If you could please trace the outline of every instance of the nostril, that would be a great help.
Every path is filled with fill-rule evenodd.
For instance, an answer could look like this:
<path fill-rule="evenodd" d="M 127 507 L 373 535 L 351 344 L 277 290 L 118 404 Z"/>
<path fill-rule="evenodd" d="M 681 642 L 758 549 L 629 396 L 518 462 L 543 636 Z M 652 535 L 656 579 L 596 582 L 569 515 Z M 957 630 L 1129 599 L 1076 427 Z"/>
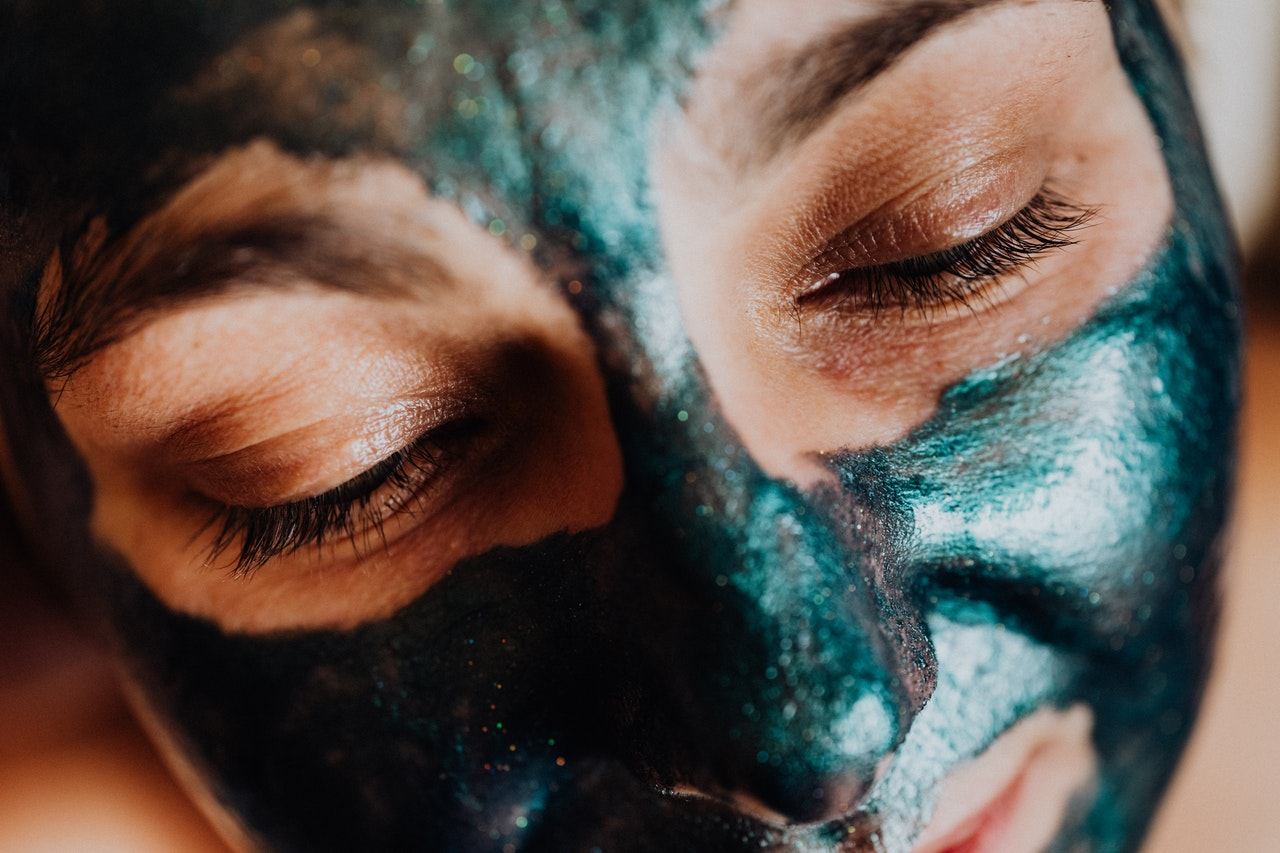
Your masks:
<path fill-rule="evenodd" d="M 764 785 L 751 794 L 738 793 L 733 796 L 734 803 L 750 813 L 766 812 L 775 816 L 774 820 L 789 823 L 808 823 L 825 821 L 841 817 L 854 810 L 866 790 L 866 784 L 859 774 L 850 773 L 830 776 L 820 779 L 809 778 L 800 783 L 791 785 Z"/>
<path fill-rule="evenodd" d="M 753 795 L 745 792 L 730 792 L 729 797 L 730 802 L 740 811 L 766 822 L 779 825 L 783 825 L 791 822 L 790 816 L 771 808 L 762 801 Z"/>
<path fill-rule="evenodd" d="M 789 792 L 773 791 L 764 792 L 768 799 L 762 799 L 760 793 L 738 790 L 715 795 L 702 789 L 684 785 L 672 789 L 672 793 L 685 797 L 704 798 L 727 802 L 740 812 L 775 826 L 803 823 L 820 822 L 844 816 L 854 809 L 865 790 L 855 779 L 831 780 L 829 784 Z"/>
<path fill-rule="evenodd" d="M 703 789 L 682 784 L 670 790 L 677 796 L 726 802 L 740 812 L 766 823 L 781 826 L 791 823 L 791 818 L 787 815 L 771 808 L 754 795 L 746 792 L 730 792 L 719 795 L 712 794 Z"/>

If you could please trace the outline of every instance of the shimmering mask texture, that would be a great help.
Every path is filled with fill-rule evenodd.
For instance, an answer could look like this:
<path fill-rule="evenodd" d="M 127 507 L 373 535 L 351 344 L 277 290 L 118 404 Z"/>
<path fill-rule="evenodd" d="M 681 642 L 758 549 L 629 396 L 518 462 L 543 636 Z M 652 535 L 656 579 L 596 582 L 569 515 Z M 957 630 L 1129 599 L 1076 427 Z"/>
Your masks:
<path fill-rule="evenodd" d="M 337 32 L 376 55 L 391 126 L 284 125 L 267 94 L 232 87 L 177 101 L 171 121 L 199 129 L 210 151 L 267 132 L 295 149 L 335 154 L 366 148 L 395 153 L 480 224 L 538 236 L 537 260 L 554 274 L 586 284 L 576 304 L 598 342 L 626 464 L 626 488 L 614 520 L 601 529 L 474 557 L 394 617 L 350 631 L 238 637 L 167 610 L 122 567 L 108 572 L 113 623 L 138 685 L 215 792 L 257 842 L 280 849 L 665 850 L 829 849 L 907 851 L 932 811 L 939 781 L 1037 708 L 1089 705 L 1100 766 L 1096 790 L 1079 798 L 1057 840 L 1057 849 L 1135 850 L 1190 728 L 1207 666 L 1219 537 L 1230 487 L 1238 363 L 1233 253 L 1172 46 L 1149 0 L 1111 4 L 1117 50 L 1163 141 L 1177 208 L 1159 252 L 1084 326 L 1052 349 L 985 367 L 945 392 L 932 419 L 892 446 L 827 456 L 833 482 L 805 491 L 762 474 L 720 417 L 683 330 L 659 244 L 647 172 L 652 127 L 676 102 L 698 57 L 714 39 L 708 4 L 682 1 L 445 3 L 274 9 L 251 32 Z M 674 789 L 745 793 L 793 821 L 785 827 L 746 816 L 719 800 L 676 795 Z"/>

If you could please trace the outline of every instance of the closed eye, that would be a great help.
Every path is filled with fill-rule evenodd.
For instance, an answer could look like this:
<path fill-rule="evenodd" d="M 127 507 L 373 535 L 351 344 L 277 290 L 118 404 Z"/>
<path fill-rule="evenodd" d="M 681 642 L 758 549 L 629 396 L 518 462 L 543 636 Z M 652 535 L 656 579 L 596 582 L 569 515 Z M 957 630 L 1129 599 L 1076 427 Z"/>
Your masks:
<path fill-rule="evenodd" d="M 1077 243 L 1076 232 L 1090 223 L 1096 210 L 1071 200 L 1047 186 L 1013 217 L 976 238 L 937 252 L 876 265 L 838 268 L 818 279 L 796 296 L 796 305 L 835 308 L 875 316 L 890 309 L 927 315 L 950 306 L 970 307 L 975 300 L 989 300 L 993 289 L 1009 276 L 1026 270 L 1042 257 Z M 847 242 L 834 244 L 818 262 L 831 268 L 848 263 L 849 252 Z"/>
<path fill-rule="evenodd" d="M 257 507 L 218 504 L 199 533 L 215 530 L 208 554 L 209 561 L 235 551 L 232 574 L 245 577 L 274 558 L 344 540 L 359 546 L 373 539 L 382 542 L 384 525 L 396 514 L 426 512 L 433 489 L 465 457 L 485 433 L 484 423 L 475 417 L 459 419 L 427 431 L 411 444 L 395 452 L 349 480 L 321 494 L 273 506 Z"/>

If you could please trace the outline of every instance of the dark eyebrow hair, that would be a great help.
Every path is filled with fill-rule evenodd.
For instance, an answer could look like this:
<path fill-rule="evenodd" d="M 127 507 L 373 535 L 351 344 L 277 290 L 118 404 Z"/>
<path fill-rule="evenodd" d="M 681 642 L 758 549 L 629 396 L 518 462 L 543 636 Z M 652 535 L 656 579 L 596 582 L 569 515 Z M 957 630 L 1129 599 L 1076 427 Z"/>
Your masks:
<path fill-rule="evenodd" d="M 69 244 L 59 247 L 48 261 L 38 287 L 30 353 L 38 374 L 48 383 L 64 382 L 97 352 L 137 330 L 156 313 L 238 289 L 282 289 L 305 286 L 378 296 L 411 293 L 427 282 L 448 283 L 452 279 L 437 259 L 372 223 L 364 224 L 338 218 L 326 204 L 327 164 L 307 164 L 316 181 L 264 173 L 251 162 L 244 170 L 238 167 L 256 153 L 250 149 L 191 181 L 168 204 L 119 235 L 110 235 L 103 219 L 92 220 Z M 217 213 L 219 202 L 229 200 L 228 211 Z"/>
<path fill-rule="evenodd" d="M 758 104 L 757 119 L 760 154 L 765 160 L 817 130 L 838 104 L 892 67 L 904 54 L 936 30 L 978 10 L 1015 0 L 891 0 L 869 17 L 848 24 L 808 44 L 747 82 L 753 103 Z M 1040 0 L 1021 0 L 1033 3 Z"/>
<path fill-rule="evenodd" d="M 420 270 L 429 260 L 384 246 L 354 249 L 350 234 L 325 218 L 277 216 L 222 233 L 201 235 L 187 243 L 125 241 L 123 248 L 89 255 L 80 247 L 69 254 L 61 251 L 51 263 L 52 275 L 45 278 L 56 291 L 36 314 L 32 345 L 36 368 L 45 381 L 66 380 L 98 351 L 139 328 L 151 314 L 239 288 L 284 288 L 306 284 L 348 292 L 395 293 L 386 271 L 412 265 Z"/>

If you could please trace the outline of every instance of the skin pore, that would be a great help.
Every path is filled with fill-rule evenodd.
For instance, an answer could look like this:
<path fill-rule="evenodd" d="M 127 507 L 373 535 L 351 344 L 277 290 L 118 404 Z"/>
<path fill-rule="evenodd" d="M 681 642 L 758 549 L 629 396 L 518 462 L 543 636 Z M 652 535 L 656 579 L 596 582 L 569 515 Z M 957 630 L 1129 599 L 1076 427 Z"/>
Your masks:
<path fill-rule="evenodd" d="M 868 3 L 698 2 L 546 3 L 376 4 L 164 18 L 182 60 L 162 86 L 124 88 L 118 116 L 71 161 L 96 164 L 82 218 L 47 251 L 28 304 L 41 405 L 5 406 L 7 430 L 36 410 L 30 457 L 60 462 L 18 471 L 64 572 L 108 626 L 134 701 L 229 835 L 247 846 L 313 849 L 435 845 L 447 849 L 999 851 L 1135 849 L 1190 727 L 1204 673 L 1232 452 L 1237 326 L 1229 243 L 1169 40 L 1148 0 Z M 92 16 L 85 25 L 106 52 L 129 39 Z M 110 127 L 137 122 L 114 149 Z"/>

